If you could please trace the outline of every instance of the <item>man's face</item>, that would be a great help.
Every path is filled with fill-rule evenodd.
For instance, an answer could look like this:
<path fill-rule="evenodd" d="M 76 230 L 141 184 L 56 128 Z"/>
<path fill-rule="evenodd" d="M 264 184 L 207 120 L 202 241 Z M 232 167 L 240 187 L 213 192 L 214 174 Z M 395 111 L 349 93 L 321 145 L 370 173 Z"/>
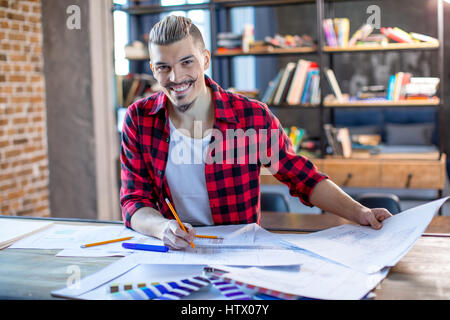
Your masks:
<path fill-rule="evenodd" d="M 188 37 L 169 45 L 158 45 L 152 44 L 150 49 L 151 62 L 150 66 L 156 79 L 162 87 L 164 92 L 167 96 L 175 108 L 181 111 L 185 111 L 189 109 L 205 88 L 204 73 L 209 67 L 210 59 L 209 52 L 200 48 L 190 35 Z"/>

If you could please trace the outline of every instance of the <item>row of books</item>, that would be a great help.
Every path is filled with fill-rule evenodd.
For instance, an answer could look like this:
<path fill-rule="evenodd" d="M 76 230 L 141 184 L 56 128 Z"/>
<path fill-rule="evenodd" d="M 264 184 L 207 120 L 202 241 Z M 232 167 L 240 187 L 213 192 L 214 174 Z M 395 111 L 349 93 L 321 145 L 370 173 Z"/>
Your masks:
<path fill-rule="evenodd" d="M 299 59 L 297 63 L 293 62 L 289 62 L 286 66 L 280 70 L 275 78 L 269 82 L 268 86 L 262 97 L 261 101 L 269 105 L 278 105 L 282 104 L 295 105 L 309 105 L 307 104 L 315 105 L 320 102 L 320 80 L 318 63 L 302 59 Z"/>
<path fill-rule="evenodd" d="M 282 48 L 284 49 L 306 47 L 309 48 L 315 47 L 316 43 L 310 36 L 306 35 L 284 35 L 276 34 L 272 37 L 267 35 L 264 40 L 258 41 L 251 41 L 248 45 L 248 49 L 251 50 L 253 49 L 258 50 L 269 49 L 269 47 L 274 48 Z M 219 33 L 217 36 L 217 40 L 218 52 L 226 52 L 227 49 L 237 49 L 241 48 L 244 49 L 244 44 L 245 42 L 241 34 L 231 33 Z"/>
<path fill-rule="evenodd" d="M 325 36 L 326 42 L 329 47 L 346 47 L 360 45 L 384 45 L 392 41 L 399 43 L 438 42 L 436 38 L 426 35 L 413 32 L 407 32 L 398 27 L 380 27 L 380 34 L 373 34 L 374 26 L 370 24 L 363 24 L 350 38 L 350 22 L 348 18 L 336 18 L 332 19 L 328 18 L 323 20 L 323 29 Z"/>
<path fill-rule="evenodd" d="M 433 99 L 437 92 L 440 80 L 438 77 L 413 77 L 411 73 L 405 72 L 400 72 L 390 76 L 387 87 L 383 85 L 363 86 L 358 92 L 356 97 L 351 97 L 347 100 L 353 101 L 358 100 L 398 101 L 403 100 L 424 100 Z M 346 95 L 342 94 L 341 90 L 334 73 L 332 69 L 326 69 L 325 71 L 330 86 L 336 100 L 340 102 L 346 102 Z"/>
<path fill-rule="evenodd" d="M 144 98 L 156 92 L 160 91 L 160 87 L 155 79 L 151 75 L 145 74 L 135 74 L 131 73 L 126 76 L 116 76 L 117 96 L 117 102 L 119 107 L 127 107 L 139 99 Z"/>
<path fill-rule="evenodd" d="M 411 73 L 405 72 L 399 72 L 394 75 L 390 76 L 386 95 L 386 99 L 390 101 L 409 100 L 429 99 L 436 95 L 440 79 L 436 77 L 413 77 Z"/>

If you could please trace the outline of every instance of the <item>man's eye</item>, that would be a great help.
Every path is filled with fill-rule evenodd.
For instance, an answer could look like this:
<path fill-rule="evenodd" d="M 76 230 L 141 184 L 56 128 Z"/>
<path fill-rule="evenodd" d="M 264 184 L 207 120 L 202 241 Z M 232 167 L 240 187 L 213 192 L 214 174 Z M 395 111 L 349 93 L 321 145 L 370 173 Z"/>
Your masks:
<path fill-rule="evenodd" d="M 163 72 L 167 71 L 169 68 L 170 67 L 166 66 L 162 65 L 163 66 L 158 66 L 157 69 L 158 71 Z"/>
<path fill-rule="evenodd" d="M 184 60 L 182 64 L 184 65 L 188 65 L 192 63 L 192 60 Z"/>

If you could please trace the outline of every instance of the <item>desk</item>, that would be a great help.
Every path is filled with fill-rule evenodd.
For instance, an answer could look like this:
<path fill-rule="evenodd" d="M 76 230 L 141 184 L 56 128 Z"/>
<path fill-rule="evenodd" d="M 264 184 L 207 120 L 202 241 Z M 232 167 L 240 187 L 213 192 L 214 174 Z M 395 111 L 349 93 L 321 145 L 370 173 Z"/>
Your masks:
<path fill-rule="evenodd" d="M 0 299 L 55 299 L 51 296 L 50 291 L 64 287 L 70 275 L 69 266 L 74 265 L 79 266 L 83 278 L 98 271 L 118 259 L 117 257 L 101 258 L 54 257 L 59 250 L 38 250 L 10 249 L 0 250 Z M 422 237 L 411 250 L 396 266 L 392 268 L 387 278 L 375 289 L 376 299 L 450 299 L 450 257 L 448 253 L 450 249 L 450 237 Z M 262 214 L 262 227 L 281 232 L 300 230 L 314 230 L 333 227 L 349 221 L 330 214 L 314 215 L 309 215 L 285 213 L 267 213 Z M 450 217 L 436 216 L 426 231 L 428 233 L 450 233 Z M 59 221 L 55 218 L 56 223 L 72 223 L 93 224 L 93 222 Z M 97 225 L 104 225 L 108 222 L 94 224 Z"/>

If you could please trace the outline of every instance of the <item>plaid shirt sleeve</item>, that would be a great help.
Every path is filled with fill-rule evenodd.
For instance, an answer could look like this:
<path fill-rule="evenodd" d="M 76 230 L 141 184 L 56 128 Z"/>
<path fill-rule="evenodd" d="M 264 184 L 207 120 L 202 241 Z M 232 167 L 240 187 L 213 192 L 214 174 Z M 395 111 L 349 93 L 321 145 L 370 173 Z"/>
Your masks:
<path fill-rule="evenodd" d="M 321 181 L 328 178 L 328 176 L 319 172 L 314 164 L 307 158 L 296 154 L 293 149 L 291 141 L 284 131 L 279 121 L 266 106 L 264 106 L 268 114 L 270 131 L 275 130 L 278 134 L 276 135 L 278 143 L 276 146 L 272 140 L 268 145 L 268 154 L 278 153 L 278 157 L 271 157 L 270 165 L 265 165 L 279 181 L 285 184 L 289 187 L 289 194 L 299 198 L 303 204 L 313 207 L 309 200 L 314 187 Z"/>
<path fill-rule="evenodd" d="M 122 210 L 122 216 L 126 226 L 131 228 L 130 224 L 131 216 L 139 209 L 143 207 L 151 207 L 157 209 L 155 202 L 156 197 L 154 193 L 154 187 L 141 151 L 141 145 L 139 137 L 139 126 L 137 125 L 138 115 L 137 104 L 129 106 L 123 124 L 120 159 L 121 161 L 121 182 L 120 199 Z"/>

